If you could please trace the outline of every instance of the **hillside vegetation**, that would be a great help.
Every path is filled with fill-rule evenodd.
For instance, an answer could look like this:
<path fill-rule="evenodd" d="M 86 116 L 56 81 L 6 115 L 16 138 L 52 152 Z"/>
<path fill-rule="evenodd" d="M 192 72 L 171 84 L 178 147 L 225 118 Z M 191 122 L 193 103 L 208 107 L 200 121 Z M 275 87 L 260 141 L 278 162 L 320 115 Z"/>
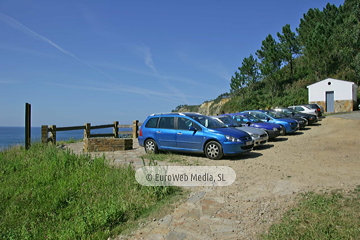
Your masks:
<path fill-rule="evenodd" d="M 308 95 L 306 86 L 327 78 L 332 78 L 356 82 L 359 86 L 360 80 L 360 0 L 345 0 L 343 5 L 338 7 L 329 3 L 322 9 L 309 9 L 300 20 L 300 24 L 294 32 L 288 23 L 274 37 L 270 34 L 263 40 L 259 50 L 242 60 L 242 64 L 232 76 L 230 86 L 230 93 L 224 93 L 211 103 L 218 108 L 211 108 L 206 110 L 212 114 L 222 112 L 235 112 L 247 109 L 264 109 L 273 107 L 307 103 Z M 200 106 L 179 105 L 174 111 L 181 111 L 185 110 L 196 111 L 201 110 Z M 227 96 L 231 98 L 219 108 L 215 103 Z"/>

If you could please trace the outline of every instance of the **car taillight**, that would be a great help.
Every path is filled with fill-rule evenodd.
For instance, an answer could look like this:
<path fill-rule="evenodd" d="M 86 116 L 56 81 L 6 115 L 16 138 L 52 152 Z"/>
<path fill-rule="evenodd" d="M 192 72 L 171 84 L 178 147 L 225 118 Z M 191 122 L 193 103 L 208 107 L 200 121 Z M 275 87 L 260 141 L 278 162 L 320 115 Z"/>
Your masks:
<path fill-rule="evenodd" d="M 139 132 L 139 136 L 142 136 L 142 129 L 140 127 Z"/>
<path fill-rule="evenodd" d="M 322 110 L 319 108 L 316 110 L 319 112 Z"/>

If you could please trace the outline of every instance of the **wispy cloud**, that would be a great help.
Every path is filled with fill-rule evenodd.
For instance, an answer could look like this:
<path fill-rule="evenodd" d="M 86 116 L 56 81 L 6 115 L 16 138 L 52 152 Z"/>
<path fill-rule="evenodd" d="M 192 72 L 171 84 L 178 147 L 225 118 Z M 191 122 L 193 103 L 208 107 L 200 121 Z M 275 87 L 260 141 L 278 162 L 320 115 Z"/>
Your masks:
<path fill-rule="evenodd" d="M 0 49 L 14 51 L 28 54 L 35 55 L 39 56 L 46 57 L 56 58 L 57 56 L 34 50 L 26 48 L 24 48 L 16 46 L 0 44 Z"/>
<path fill-rule="evenodd" d="M 132 86 L 128 86 L 124 87 L 125 86 L 118 87 L 113 84 L 101 84 L 101 86 L 87 86 L 89 85 L 84 86 L 80 85 L 68 84 L 52 82 L 44 82 L 44 83 L 63 87 L 70 88 L 86 90 L 100 91 L 109 92 L 116 94 L 123 94 L 120 92 L 125 92 L 137 94 L 142 95 L 144 95 L 155 101 L 160 100 L 158 101 L 162 101 L 158 103 L 160 103 L 164 101 L 168 101 L 176 103 L 185 98 L 187 98 L 181 92 L 177 92 L 175 95 L 173 92 L 169 92 L 165 93 L 137 87 Z M 174 91 L 176 91 L 175 88 Z"/>
<path fill-rule="evenodd" d="M 19 22 L 12 18 L 0 12 L 0 21 L 2 21 L 6 23 L 10 26 L 34 38 L 45 42 L 49 44 L 57 49 L 63 53 L 79 61 L 104 75 L 113 80 L 115 81 L 117 80 L 105 73 L 99 69 L 91 65 L 75 56 L 76 55 L 64 49 L 49 39 L 37 33 L 23 25 Z"/>
<path fill-rule="evenodd" d="M 157 73 L 157 68 L 156 70 L 155 64 L 152 58 L 152 55 L 150 51 L 150 48 L 146 46 L 141 46 L 135 45 L 134 48 L 138 56 L 139 55 L 144 61 L 145 65 L 149 67 L 154 73 Z"/>
<path fill-rule="evenodd" d="M 223 64 L 216 60 L 202 59 L 198 60 L 192 56 L 191 57 L 187 54 L 183 52 L 178 51 L 176 54 L 183 62 L 194 67 L 218 77 L 225 80 L 230 81 L 232 75 L 228 69 Z"/>

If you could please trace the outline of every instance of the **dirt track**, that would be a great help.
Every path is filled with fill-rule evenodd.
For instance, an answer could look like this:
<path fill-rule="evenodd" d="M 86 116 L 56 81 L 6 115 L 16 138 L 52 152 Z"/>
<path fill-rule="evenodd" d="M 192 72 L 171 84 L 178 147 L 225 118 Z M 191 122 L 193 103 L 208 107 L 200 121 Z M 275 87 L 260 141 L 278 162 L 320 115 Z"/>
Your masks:
<path fill-rule="evenodd" d="M 184 155 L 188 162 L 205 166 L 215 165 L 232 167 L 237 175 L 236 181 L 228 187 L 197 187 L 191 188 L 191 193 L 187 201 L 178 205 L 173 212 L 163 218 L 150 223 L 130 235 L 117 237 L 117 239 L 257 239 L 259 233 L 266 232 L 270 225 L 279 220 L 284 212 L 291 206 L 296 204 L 296 194 L 310 191 L 325 192 L 335 189 L 352 190 L 360 183 L 360 156 L 359 152 L 360 120 L 346 119 L 335 117 L 326 117 L 316 126 L 312 126 L 293 135 L 282 137 L 245 155 L 216 161 L 212 161 L 202 156 Z"/>

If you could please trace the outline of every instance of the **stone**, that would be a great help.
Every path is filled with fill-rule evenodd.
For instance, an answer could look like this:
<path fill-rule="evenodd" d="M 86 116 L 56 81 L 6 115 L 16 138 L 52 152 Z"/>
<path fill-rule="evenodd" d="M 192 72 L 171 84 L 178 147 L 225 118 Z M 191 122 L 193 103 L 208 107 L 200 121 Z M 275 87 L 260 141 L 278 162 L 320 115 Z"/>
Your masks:
<path fill-rule="evenodd" d="M 170 231 L 168 235 L 166 237 L 167 240 L 182 240 L 186 238 L 186 234 L 185 233 L 181 233 L 174 231 Z"/>

